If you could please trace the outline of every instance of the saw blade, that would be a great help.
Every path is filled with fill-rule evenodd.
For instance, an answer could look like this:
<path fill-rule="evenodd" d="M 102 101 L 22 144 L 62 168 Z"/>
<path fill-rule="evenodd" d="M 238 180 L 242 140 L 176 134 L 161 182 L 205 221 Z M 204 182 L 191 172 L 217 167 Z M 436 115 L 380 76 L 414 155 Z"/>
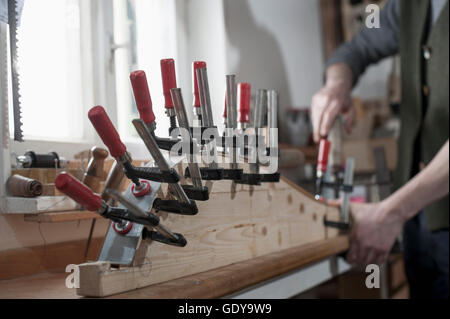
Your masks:
<path fill-rule="evenodd" d="M 1 125 L 3 132 L 3 148 L 8 150 L 9 144 L 9 130 L 8 97 L 8 65 L 7 42 L 8 40 L 6 24 L 0 23 L 0 45 L 1 49 L 0 56 L 1 57 L 0 64 L 0 69 L 2 72 L 0 78 L 1 93 L 0 91 L 1 98 L 0 103 L 2 124 Z"/>
<path fill-rule="evenodd" d="M 19 86 L 18 61 L 18 57 L 17 53 L 18 49 L 17 44 L 17 25 L 18 21 L 17 4 L 17 0 L 8 0 L 8 22 L 9 26 L 10 46 L 11 70 L 11 77 L 13 106 L 14 128 L 14 140 L 17 141 L 23 142 L 22 124 L 21 115 L 20 96 L 19 92 L 20 86 Z"/>

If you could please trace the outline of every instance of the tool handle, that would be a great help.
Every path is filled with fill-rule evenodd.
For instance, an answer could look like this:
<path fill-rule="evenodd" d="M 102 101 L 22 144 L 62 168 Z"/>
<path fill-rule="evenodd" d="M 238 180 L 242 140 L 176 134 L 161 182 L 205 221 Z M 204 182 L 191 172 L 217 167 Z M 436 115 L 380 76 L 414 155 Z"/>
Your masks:
<path fill-rule="evenodd" d="M 206 62 L 202 61 L 194 61 L 193 64 L 193 93 L 194 99 L 193 106 L 196 107 L 200 107 L 200 102 L 199 89 L 198 85 L 197 74 L 196 70 L 200 68 L 206 68 Z"/>
<path fill-rule="evenodd" d="M 137 70 L 130 73 L 130 79 L 132 86 L 135 99 L 138 111 L 139 111 L 140 117 L 146 124 L 155 123 L 155 116 L 152 109 L 152 102 L 150 94 L 147 80 L 145 72 L 141 70 Z"/>
<path fill-rule="evenodd" d="M 329 152 L 331 144 L 325 137 L 320 140 L 318 154 L 317 166 L 317 170 L 319 171 L 326 172 L 327 168 Z"/>
<path fill-rule="evenodd" d="M 225 96 L 224 108 L 223 117 L 225 119 L 227 119 L 227 97 Z"/>
<path fill-rule="evenodd" d="M 239 115 L 238 122 L 241 123 L 249 123 L 250 121 L 250 116 L 249 118 L 250 110 L 251 91 L 251 87 L 250 83 L 238 83 L 238 87 L 237 90 Z"/>
<path fill-rule="evenodd" d="M 111 121 L 106 112 L 102 106 L 95 106 L 88 112 L 88 116 L 91 122 L 104 143 L 108 148 L 112 156 L 118 158 L 126 153 L 126 146 L 122 142 L 118 133 Z"/>
<path fill-rule="evenodd" d="M 161 68 L 161 72 L 163 89 L 163 93 L 165 100 L 165 107 L 166 109 L 174 107 L 173 102 L 171 95 L 170 90 L 177 87 L 176 78 L 175 66 L 174 59 L 162 59 L 160 62 Z"/>
<path fill-rule="evenodd" d="M 59 169 L 60 165 L 59 155 L 55 152 L 51 152 L 47 154 L 37 154 L 33 151 L 29 151 L 25 153 L 25 156 L 27 156 L 31 159 L 31 163 L 29 163 L 29 167 L 34 168 L 55 168 L 55 164 Z"/>
<path fill-rule="evenodd" d="M 85 175 L 83 178 L 83 182 L 85 182 L 88 186 L 93 187 L 87 183 L 86 182 L 86 178 L 87 176 L 96 177 L 103 177 L 104 171 L 103 173 L 104 161 L 108 156 L 109 154 L 107 150 L 99 147 L 94 146 L 91 150 L 92 157 L 91 158 L 88 164 Z"/>
<path fill-rule="evenodd" d="M 66 172 L 61 172 L 55 180 L 55 184 L 56 188 L 90 211 L 98 211 L 102 204 L 102 200 L 100 196 L 96 194 L 89 188 L 74 177 Z"/>
<path fill-rule="evenodd" d="M 115 160 L 111 167 L 108 175 L 105 181 L 103 190 L 101 196 L 104 201 L 107 202 L 111 199 L 110 195 L 105 191 L 108 189 L 119 189 L 120 186 L 125 176 L 122 166 L 116 161 Z"/>

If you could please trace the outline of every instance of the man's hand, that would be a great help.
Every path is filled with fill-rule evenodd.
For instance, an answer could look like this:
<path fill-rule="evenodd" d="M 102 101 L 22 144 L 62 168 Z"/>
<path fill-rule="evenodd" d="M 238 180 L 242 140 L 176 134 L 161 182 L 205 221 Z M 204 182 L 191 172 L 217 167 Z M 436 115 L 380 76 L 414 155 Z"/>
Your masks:
<path fill-rule="evenodd" d="M 400 213 L 392 213 L 392 209 L 387 202 L 382 202 L 371 204 L 352 204 L 351 208 L 354 224 L 351 234 L 350 241 L 350 248 L 347 257 L 348 262 L 355 264 L 365 265 L 374 263 L 379 264 L 383 263 L 386 259 L 395 241 L 402 229 L 405 221 Z"/>
<path fill-rule="evenodd" d="M 343 113 L 347 130 L 349 133 L 354 115 L 354 109 L 351 98 L 352 80 L 352 70 L 345 64 L 341 63 L 330 66 L 327 70 L 326 78 L 327 76 L 326 85 L 313 96 L 311 107 L 311 114 L 313 129 L 313 135 L 315 143 L 319 142 L 320 138 L 327 135 L 333 124 L 334 120 L 338 114 Z"/>

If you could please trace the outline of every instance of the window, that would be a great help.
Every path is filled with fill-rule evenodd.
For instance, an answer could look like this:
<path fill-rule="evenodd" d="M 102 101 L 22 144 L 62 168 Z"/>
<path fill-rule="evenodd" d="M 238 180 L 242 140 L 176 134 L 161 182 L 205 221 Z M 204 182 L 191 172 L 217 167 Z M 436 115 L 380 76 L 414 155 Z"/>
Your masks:
<path fill-rule="evenodd" d="M 22 13 L 21 24 L 18 30 L 18 46 L 21 102 L 22 110 L 23 128 L 25 139 L 43 139 L 76 141 L 84 138 L 84 102 L 82 76 L 83 62 L 81 58 L 82 42 L 80 30 L 80 0 L 40 0 L 38 1 L 26 1 Z M 12 104 L 10 106 L 10 128 L 13 128 Z"/>
<path fill-rule="evenodd" d="M 141 69 L 146 70 L 157 123 L 157 134 L 167 137 L 169 122 L 165 114 L 159 61 L 163 58 L 172 58 L 176 59 L 177 75 L 185 72 L 178 72 L 178 68 L 185 65 L 177 60 L 176 27 L 176 5 L 181 5 L 174 0 L 113 0 L 101 1 L 79 0 L 34 0 L 25 2 L 18 32 L 20 88 L 24 137 L 26 141 L 32 141 L 33 145 L 25 143 L 13 143 L 11 151 L 22 153 L 24 148 L 31 147 L 37 151 L 46 152 L 57 149 L 68 157 L 95 144 L 102 145 L 87 117 L 87 112 L 94 105 L 104 106 L 131 152 L 137 156 L 148 156 L 131 122 L 135 118 L 139 117 L 133 97 L 129 76 L 130 71 Z M 10 98 L 9 112 L 10 132 L 12 137 L 13 123 L 12 98 Z M 178 83 L 183 81 L 178 77 Z"/>
<path fill-rule="evenodd" d="M 139 117 L 132 93 L 131 85 L 129 79 L 129 72 L 140 69 L 145 71 L 149 85 L 153 108 L 157 121 L 157 134 L 163 136 L 168 135 L 169 122 L 165 114 L 160 68 L 160 60 L 164 58 L 175 58 L 177 68 L 176 49 L 176 39 L 175 35 L 176 19 L 175 1 L 169 0 L 162 1 L 158 0 L 114 0 L 114 31 L 115 53 L 116 83 L 118 121 L 119 131 L 123 139 L 130 141 L 136 140 L 137 134 L 130 120 Z"/>

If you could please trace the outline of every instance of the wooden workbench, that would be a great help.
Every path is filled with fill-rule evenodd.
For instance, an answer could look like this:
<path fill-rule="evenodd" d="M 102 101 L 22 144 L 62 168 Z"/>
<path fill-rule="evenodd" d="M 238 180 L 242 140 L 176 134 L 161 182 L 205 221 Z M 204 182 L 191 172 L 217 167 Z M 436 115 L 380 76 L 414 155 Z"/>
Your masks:
<path fill-rule="evenodd" d="M 296 271 L 300 271 L 306 267 L 311 267 L 343 252 L 348 248 L 348 239 L 344 235 L 334 238 L 287 249 L 215 269 L 131 291 L 111 296 L 108 298 L 217 298 L 235 295 L 244 290 L 267 281 Z M 43 273 L 15 279 L 0 281 L 0 298 L 79 298 L 76 294 L 74 289 L 65 288 L 66 273 Z M 329 279 L 323 276 L 323 280 Z M 300 292 L 302 287 L 298 287 Z"/>

